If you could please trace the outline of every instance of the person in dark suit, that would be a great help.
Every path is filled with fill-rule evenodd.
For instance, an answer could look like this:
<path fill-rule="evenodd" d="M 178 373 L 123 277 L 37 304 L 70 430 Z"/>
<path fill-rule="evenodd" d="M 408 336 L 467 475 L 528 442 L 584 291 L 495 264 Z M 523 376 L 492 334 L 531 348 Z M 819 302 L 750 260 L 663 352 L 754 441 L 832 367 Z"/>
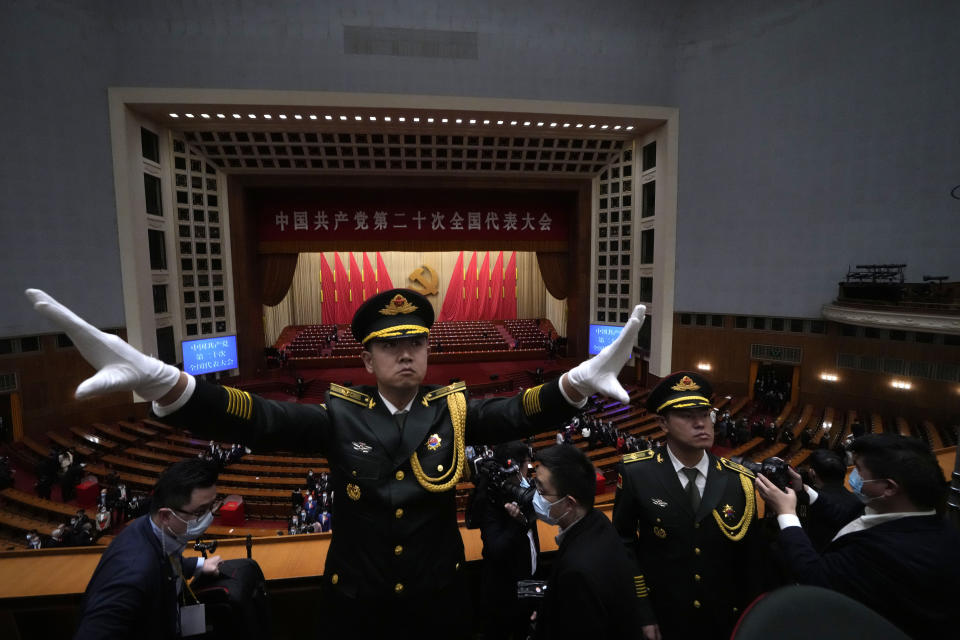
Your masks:
<path fill-rule="evenodd" d="M 740 614 L 761 590 L 760 560 L 762 551 L 756 519 L 754 474 L 742 466 L 709 453 L 714 439 L 710 383 L 697 373 L 678 372 L 665 377 L 648 395 L 647 410 L 658 415 L 661 427 L 667 432 L 666 447 L 624 455 L 620 468 L 612 522 L 639 564 L 638 583 L 643 587 L 640 600 L 645 639 L 706 638 L 728 638 Z"/>
<path fill-rule="evenodd" d="M 414 291 L 395 289 L 372 296 L 356 311 L 351 328 L 362 348 L 361 359 L 377 386 L 348 387 L 332 384 L 322 404 L 285 403 L 267 400 L 238 389 L 209 384 L 142 354 L 117 338 L 100 332 L 41 291 L 27 290 L 35 308 L 69 335 L 81 354 L 100 371 L 77 388 L 79 397 L 130 389 L 153 401 L 154 412 L 170 424 L 187 427 L 201 436 L 240 442 L 253 448 L 323 452 L 331 463 L 330 485 L 335 494 L 333 520 L 337 522 L 326 558 L 331 625 L 350 629 L 356 637 L 449 636 L 463 631 L 459 614 L 464 603 L 456 588 L 465 554 L 456 518 L 456 485 L 463 473 L 466 444 L 503 442 L 554 429 L 574 415 L 594 392 L 628 403 L 630 397 L 615 378 L 628 358 L 642 322 L 644 307 L 638 304 L 618 339 L 594 357 L 556 379 L 510 398 L 468 399 L 463 381 L 439 388 L 422 384 L 427 369 L 428 337 L 434 314 L 429 300 Z M 404 619 L 418 606 L 429 610 L 429 626 L 397 629 L 396 619 Z"/>
<path fill-rule="evenodd" d="M 857 496 L 845 488 L 843 484 L 846 473 L 846 466 L 843 459 L 834 452 L 827 450 L 814 450 L 808 458 L 808 475 L 809 483 L 825 500 L 818 500 L 806 506 L 806 516 L 803 526 L 818 553 L 823 551 L 842 527 L 862 513 L 863 506 Z M 801 500 L 807 496 L 801 495 Z"/>
<path fill-rule="evenodd" d="M 639 633 L 639 585 L 634 581 L 635 567 L 632 559 L 620 542 L 618 534 L 604 514 L 593 508 L 595 492 L 595 469 L 584 453 L 576 447 L 555 445 L 538 452 L 539 465 L 535 481 L 534 507 L 540 519 L 559 527 L 557 538 L 559 546 L 547 584 L 546 593 L 535 617 L 536 637 L 548 639 L 625 638 L 636 637 Z"/>
<path fill-rule="evenodd" d="M 533 610 L 528 601 L 519 601 L 517 595 L 517 581 L 533 579 L 539 564 L 539 542 L 535 515 L 530 504 L 522 505 L 511 499 L 513 496 L 490 485 L 488 474 L 482 474 L 475 480 L 477 487 L 473 499 L 483 544 L 482 553 L 481 588 L 485 638 L 524 638 L 529 625 L 529 617 Z M 529 447 L 523 441 L 514 441 L 496 446 L 493 459 L 499 469 L 517 469 L 510 475 L 502 480 L 512 491 L 529 490 L 529 465 L 531 458 Z"/>
<path fill-rule="evenodd" d="M 135 519 L 113 540 L 102 556 L 84 594 L 75 640 L 144 639 L 176 638 L 181 635 L 179 603 L 196 604 L 184 580 L 199 574 L 217 574 L 221 556 L 207 558 L 183 558 L 182 552 L 188 540 L 197 538 L 211 522 L 217 496 L 217 465 L 198 459 L 189 459 L 175 464 L 162 473 L 155 486 L 150 514 Z"/>
<path fill-rule="evenodd" d="M 855 466 L 848 482 L 865 506 L 864 514 L 846 524 L 822 553 L 816 551 L 796 516 L 796 492 L 789 486 L 784 492 L 764 478 L 758 478 L 757 487 L 767 506 L 778 514 L 780 550 L 795 581 L 801 584 L 825 587 L 842 593 L 877 611 L 914 639 L 955 637 L 956 594 L 960 591 L 960 533 L 941 517 L 946 491 L 946 482 L 937 460 L 925 443 L 913 438 L 884 434 L 869 434 L 856 439 L 851 445 Z M 813 504 L 832 500 L 831 496 L 803 486 Z"/>

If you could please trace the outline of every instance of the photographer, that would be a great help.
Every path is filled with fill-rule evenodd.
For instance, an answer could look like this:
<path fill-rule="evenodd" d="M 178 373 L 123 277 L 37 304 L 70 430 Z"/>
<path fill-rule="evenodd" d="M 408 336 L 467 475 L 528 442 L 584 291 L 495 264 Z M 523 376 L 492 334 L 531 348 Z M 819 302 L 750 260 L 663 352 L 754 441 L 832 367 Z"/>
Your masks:
<path fill-rule="evenodd" d="M 532 508 L 532 489 L 529 480 L 531 456 L 528 446 L 519 440 L 496 446 L 493 458 L 486 458 L 478 466 L 477 488 L 472 500 L 472 524 L 479 526 L 483 542 L 481 590 L 485 638 L 520 638 L 527 627 L 532 605 L 517 598 L 517 581 L 532 578 L 537 568 L 539 549 L 535 515 Z"/>
<path fill-rule="evenodd" d="M 757 487 L 768 508 L 778 513 L 781 551 L 796 583 L 832 589 L 857 600 L 881 614 L 914 638 L 938 638 L 955 637 L 955 597 L 960 588 L 960 534 L 938 514 L 946 495 L 946 483 L 937 460 L 927 445 L 917 439 L 883 434 L 872 434 L 856 439 L 850 448 L 856 463 L 848 481 L 865 507 L 863 515 L 852 520 L 839 531 L 822 554 L 818 554 L 796 516 L 797 495 L 793 488 L 780 489 L 763 477 L 757 478 Z M 830 495 L 803 486 L 813 505 L 824 501 L 823 508 L 831 508 Z"/>

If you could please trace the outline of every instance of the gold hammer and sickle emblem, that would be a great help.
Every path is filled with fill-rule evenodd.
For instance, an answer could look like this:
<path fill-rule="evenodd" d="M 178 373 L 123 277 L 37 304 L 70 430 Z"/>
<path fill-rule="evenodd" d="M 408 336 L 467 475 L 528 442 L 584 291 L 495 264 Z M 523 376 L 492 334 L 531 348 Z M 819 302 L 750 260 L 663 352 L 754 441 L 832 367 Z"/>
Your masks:
<path fill-rule="evenodd" d="M 439 279 L 434 269 L 426 265 L 422 265 L 414 270 L 408 277 L 409 280 L 419 284 L 420 288 L 413 287 L 413 290 L 424 295 L 438 294 L 439 290 Z"/>

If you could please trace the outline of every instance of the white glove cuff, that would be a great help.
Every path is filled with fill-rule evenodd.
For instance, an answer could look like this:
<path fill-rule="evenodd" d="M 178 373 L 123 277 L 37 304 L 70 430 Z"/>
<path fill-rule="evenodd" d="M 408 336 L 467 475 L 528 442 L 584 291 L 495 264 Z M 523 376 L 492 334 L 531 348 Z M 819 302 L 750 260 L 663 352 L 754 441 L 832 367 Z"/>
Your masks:
<path fill-rule="evenodd" d="M 561 394 L 568 404 L 574 407 L 578 408 L 582 408 L 586 405 L 590 395 L 584 394 L 585 397 L 579 402 L 574 402 L 568 395 L 564 389 L 562 382 L 558 385 Z M 569 382 L 569 375 L 568 380 Z"/>
<path fill-rule="evenodd" d="M 187 379 L 186 387 L 181 395 L 173 403 L 165 405 L 160 405 L 157 401 L 152 402 L 152 408 L 154 413 L 160 417 L 164 417 L 182 408 L 192 396 L 196 387 L 196 379 L 191 375 L 186 373 Z"/>

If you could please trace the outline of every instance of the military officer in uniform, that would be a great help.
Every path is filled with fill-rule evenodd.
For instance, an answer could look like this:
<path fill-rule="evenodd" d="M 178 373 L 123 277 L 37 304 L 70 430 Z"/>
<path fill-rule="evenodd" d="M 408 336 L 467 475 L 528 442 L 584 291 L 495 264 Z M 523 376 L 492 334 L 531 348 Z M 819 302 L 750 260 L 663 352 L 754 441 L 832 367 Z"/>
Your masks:
<path fill-rule="evenodd" d="M 428 299 L 412 291 L 396 289 L 373 296 L 358 309 L 352 323 L 353 334 L 363 346 L 362 363 L 376 379 L 376 386 L 349 388 L 332 384 L 322 405 L 269 401 L 241 390 L 209 384 L 136 351 L 120 339 L 98 331 L 41 291 L 27 290 L 35 308 L 66 332 L 98 373 L 77 387 L 77 397 L 130 389 L 153 402 L 156 415 L 206 437 L 239 441 L 250 448 L 323 452 L 330 462 L 330 484 L 336 495 L 333 518 L 336 523 L 324 573 L 330 581 L 330 624 L 357 637 L 455 637 L 467 631 L 461 627 L 457 575 L 465 555 L 456 517 L 455 491 L 465 466 L 465 446 L 514 440 L 552 429 L 572 417 L 592 393 L 600 393 L 627 403 L 629 397 L 615 378 L 629 356 L 643 318 L 644 306 L 637 306 L 619 338 L 597 356 L 568 371 L 560 379 L 533 387 L 514 397 L 470 400 L 463 382 L 443 387 L 422 386 L 427 366 L 427 340 L 434 314 Z"/>
<path fill-rule="evenodd" d="M 665 377 L 648 395 L 647 410 L 658 415 L 661 427 L 666 431 L 666 447 L 627 454 L 620 465 L 613 522 L 625 544 L 636 553 L 640 573 L 634 579 L 641 606 L 645 639 L 728 638 L 741 612 L 760 591 L 758 526 L 756 522 L 754 475 L 744 467 L 709 453 L 714 437 L 710 382 L 696 373 L 678 372 Z"/>

